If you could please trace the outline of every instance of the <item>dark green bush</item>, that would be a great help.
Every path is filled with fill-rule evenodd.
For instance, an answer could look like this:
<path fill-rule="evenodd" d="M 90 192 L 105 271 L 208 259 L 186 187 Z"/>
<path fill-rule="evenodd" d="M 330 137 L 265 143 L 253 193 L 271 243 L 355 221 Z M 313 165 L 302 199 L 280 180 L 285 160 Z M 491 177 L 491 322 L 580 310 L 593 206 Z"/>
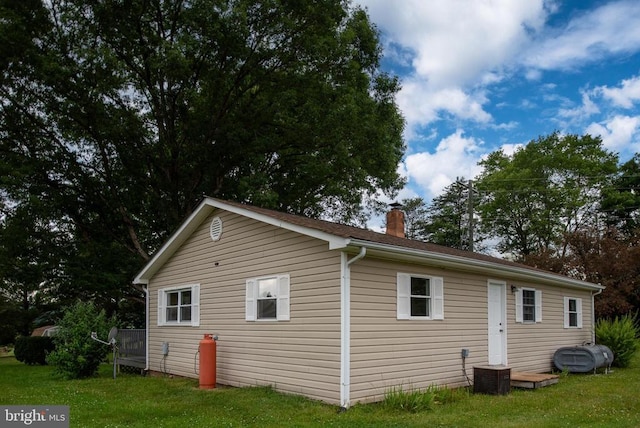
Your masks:
<path fill-rule="evenodd" d="M 601 319 L 596 324 L 596 333 L 597 343 L 604 345 L 610 348 L 614 355 L 614 360 L 613 365 L 620 367 L 627 367 L 631 359 L 638 347 L 638 342 L 637 340 L 640 330 L 636 321 L 636 316 L 626 315 L 621 317 L 617 317 L 613 320 L 607 319 Z"/>
<path fill-rule="evenodd" d="M 29 365 L 45 365 L 47 355 L 54 350 L 54 344 L 51 337 L 31 336 L 21 336 L 16 339 L 14 354 L 17 360 Z"/>
<path fill-rule="evenodd" d="M 100 364 L 110 351 L 110 347 L 91 339 L 91 333 L 96 332 L 99 339 L 106 340 L 110 328 L 116 325 L 114 320 L 107 318 L 104 310 L 99 310 L 91 303 L 79 302 L 65 312 L 63 319 L 58 323 L 59 329 L 54 339 L 56 350 L 48 355 L 47 362 L 55 367 L 56 371 L 67 378 L 83 378 L 92 376 L 96 373 Z"/>

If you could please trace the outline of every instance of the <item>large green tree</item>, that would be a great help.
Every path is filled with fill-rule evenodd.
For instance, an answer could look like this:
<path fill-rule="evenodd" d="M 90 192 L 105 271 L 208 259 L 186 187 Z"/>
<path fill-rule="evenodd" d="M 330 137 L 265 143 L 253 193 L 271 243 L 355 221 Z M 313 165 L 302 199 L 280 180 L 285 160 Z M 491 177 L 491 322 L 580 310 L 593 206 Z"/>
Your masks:
<path fill-rule="evenodd" d="M 482 196 L 478 205 L 484 231 L 498 239 L 498 251 L 509 253 L 521 260 L 533 254 L 550 252 L 562 258 L 568 249 L 567 235 L 585 227 L 595 225 L 600 219 L 598 208 L 602 190 L 608 188 L 617 170 L 617 156 L 605 149 L 599 137 L 570 135 L 561 135 L 557 132 L 530 142 L 509 155 L 501 151 L 491 153 L 481 164 L 484 169 L 479 178 L 477 186 Z"/>
<path fill-rule="evenodd" d="M 87 288 L 109 296 L 119 284 L 125 294 L 132 274 L 173 230 L 203 194 L 236 200 L 309 216 L 339 216 L 346 221 L 356 218 L 363 196 L 378 189 L 393 191 L 401 184 L 395 169 L 405 149 L 402 140 L 403 121 L 393 100 L 399 88 L 397 80 L 379 71 L 381 48 L 376 30 L 365 12 L 344 0 L 192 0 L 107 0 L 96 2 L 73 0 L 0 0 L 0 195 L 8 207 L 32 204 L 35 199 L 48 208 L 42 217 L 68 231 L 63 237 L 68 250 L 66 290 L 71 295 Z"/>
<path fill-rule="evenodd" d="M 640 226 L 640 154 L 636 154 L 633 158 L 620 166 L 618 174 L 613 181 L 612 186 L 603 193 L 601 206 L 601 210 L 605 215 L 605 219 L 608 225 L 618 228 L 631 237 Z"/>

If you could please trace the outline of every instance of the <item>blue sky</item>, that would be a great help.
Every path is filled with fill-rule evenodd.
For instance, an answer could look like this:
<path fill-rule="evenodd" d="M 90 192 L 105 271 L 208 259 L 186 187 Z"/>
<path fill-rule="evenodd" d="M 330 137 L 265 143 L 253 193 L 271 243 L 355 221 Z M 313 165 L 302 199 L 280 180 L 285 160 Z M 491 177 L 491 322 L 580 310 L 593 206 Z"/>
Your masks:
<path fill-rule="evenodd" d="M 473 178 L 480 170 L 476 163 L 486 154 L 501 148 L 509 152 L 519 145 L 556 130 L 565 133 L 601 135 L 606 148 L 619 154 L 622 162 L 640 151 L 640 0 L 609 1 L 583 0 L 552 1 L 538 0 L 356 0 L 369 14 L 381 33 L 384 50 L 383 70 L 399 76 L 403 87 L 396 100 L 407 122 L 405 133 L 407 152 L 399 170 L 409 181 L 398 199 L 419 196 L 429 200 L 458 177 Z"/>

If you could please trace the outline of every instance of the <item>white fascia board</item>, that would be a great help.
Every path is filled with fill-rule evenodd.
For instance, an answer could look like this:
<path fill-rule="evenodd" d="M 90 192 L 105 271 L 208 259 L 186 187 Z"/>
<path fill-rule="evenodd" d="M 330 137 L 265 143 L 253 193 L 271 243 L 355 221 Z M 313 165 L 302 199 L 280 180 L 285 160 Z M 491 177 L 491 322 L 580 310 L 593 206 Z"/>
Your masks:
<path fill-rule="evenodd" d="M 546 283 L 593 291 L 604 290 L 604 286 L 548 272 L 532 270 L 522 267 L 505 265 L 497 263 L 428 251 L 399 247 L 367 241 L 351 240 L 348 245 L 355 248 L 366 247 L 370 255 L 386 256 L 400 260 L 429 265 L 446 269 L 454 269 L 463 271 L 483 273 L 493 275 L 531 281 L 542 281 Z"/>
<path fill-rule="evenodd" d="M 309 228 L 288 223 L 256 212 L 232 205 L 208 197 L 203 199 L 199 205 L 181 225 L 179 229 L 172 235 L 138 274 L 134 280 L 134 284 L 148 284 L 150 279 L 171 256 L 210 214 L 216 208 L 230 212 L 268 224 L 328 242 L 330 250 L 346 248 L 349 240 L 341 237 Z"/>
<path fill-rule="evenodd" d="M 330 249 L 341 249 L 347 246 L 349 239 L 341 237 L 314 229 L 289 223 L 278 219 L 236 206 L 227 204 L 219 200 L 209 199 L 210 203 L 217 208 L 237 214 L 274 226 L 315 238 L 328 242 Z"/>
<path fill-rule="evenodd" d="M 134 279 L 133 284 L 148 284 L 150 279 L 159 269 L 184 242 L 211 212 L 215 209 L 205 198 L 198 206 L 164 244 L 147 263 Z"/>

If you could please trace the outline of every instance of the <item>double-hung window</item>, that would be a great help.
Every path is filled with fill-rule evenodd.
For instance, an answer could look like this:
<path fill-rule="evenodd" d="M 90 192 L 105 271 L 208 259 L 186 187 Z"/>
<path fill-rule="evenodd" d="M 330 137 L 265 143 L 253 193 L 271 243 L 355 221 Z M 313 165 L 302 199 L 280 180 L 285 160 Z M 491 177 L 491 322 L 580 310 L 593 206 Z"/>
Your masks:
<path fill-rule="evenodd" d="M 540 290 L 529 288 L 521 288 L 516 291 L 516 322 L 521 323 L 538 323 L 542 321 L 542 294 Z"/>
<path fill-rule="evenodd" d="M 289 275 L 273 275 L 248 279 L 246 282 L 246 315 L 245 319 L 248 321 L 286 321 L 290 319 L 289 310 L 289 306 L 290 282 Z"/>
<path fill-rule="evenodd" d="M 427 320 L 444 319 L 443 278 L 439 277 L 413 274 L 397 273 L 397 319 L 422 319 Z"/>
<path fill-rule="evenodd" d="M 582 328 L 582 299 L 580 298 L 564 297 L 564 328 Z"/>
<path fill-rule="evenodd" d="M 198 283 L 191 285 L 165 288 L 158 290 L 158 325 L 180 325 L 199 326 L 199 297 L 200 287 Z"/>
<path fill-rule="evenodd" d="M 522 290 L 522 312 L 523 322 L 535 322 L 535 290 L 524 289 L 526 290 Z"/>

